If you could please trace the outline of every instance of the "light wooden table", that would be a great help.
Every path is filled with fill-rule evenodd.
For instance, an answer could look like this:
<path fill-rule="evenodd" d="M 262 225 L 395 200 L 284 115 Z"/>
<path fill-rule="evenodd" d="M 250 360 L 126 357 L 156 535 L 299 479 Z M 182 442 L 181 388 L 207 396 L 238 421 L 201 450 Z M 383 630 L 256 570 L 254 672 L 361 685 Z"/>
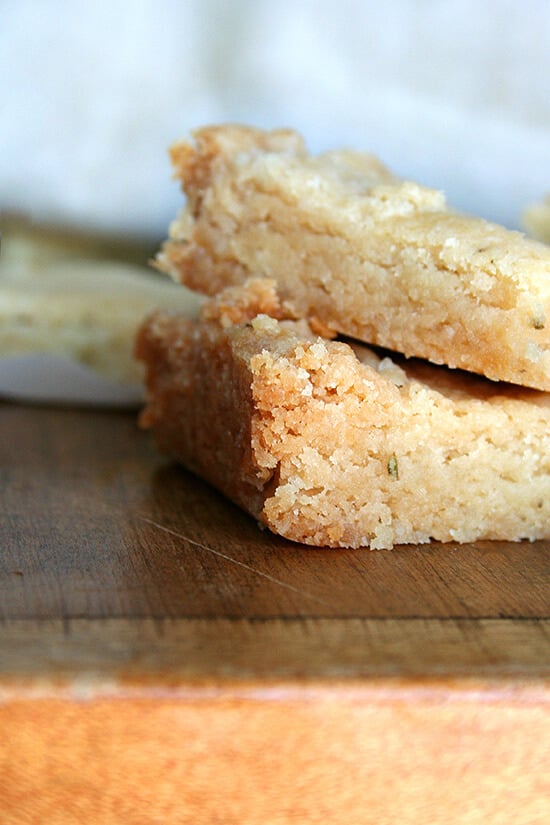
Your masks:
<path fill-rule="evenodd" d="M 137 430 L 134 414 L 38 408 L 2 404 L 0 414 L 0 825 L 112 825 L 207 825 L 411 824 L 524 825 L 550 822 L 550 543 L 429 546 L 377 552 L 303 548 L 260 531 L 254 522 L 198 480 L 155 453 L 148 435 Z"/>

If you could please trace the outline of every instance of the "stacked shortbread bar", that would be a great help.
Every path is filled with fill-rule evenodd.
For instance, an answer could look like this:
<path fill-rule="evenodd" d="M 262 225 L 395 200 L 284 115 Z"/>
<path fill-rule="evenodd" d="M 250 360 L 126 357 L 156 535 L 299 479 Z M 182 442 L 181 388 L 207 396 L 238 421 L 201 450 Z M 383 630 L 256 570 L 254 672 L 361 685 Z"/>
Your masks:
<path fill-rule="evenodd" d="M 158 258 L 158 265 L 188 286 L 213 297 L 203 305 L 200 320 L 190 321 L 169 313 L 157 313 L 146 321 L 138 335 L 137 354 L 147 366 L 148 403 L 141 422 L 153 428 L 159 446 L 218 487 L 276 533 L 312 545 L 391 548 L 394 544 L 485 539 L 517 540 L 550 537 L 550 249 L 497 226 L 451 213 L 439 193 L 396 178 L 370 156 L 345 151 L 310 157 L 297 134 L 289 131 L 263 132 L 243 127 L 217 127 L 198 131 L 194 144 L 178 144 L 172 153 L 188 199 Z M 392 353 L 370 350 L 365 344 L 392 349 Z"/>

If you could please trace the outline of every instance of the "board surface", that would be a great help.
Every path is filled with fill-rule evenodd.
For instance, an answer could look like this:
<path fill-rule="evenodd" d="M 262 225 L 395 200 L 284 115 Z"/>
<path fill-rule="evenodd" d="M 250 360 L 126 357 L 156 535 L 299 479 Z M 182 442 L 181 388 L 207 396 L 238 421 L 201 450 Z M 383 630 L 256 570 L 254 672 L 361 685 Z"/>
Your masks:
<path fill-rule="evenodd" d="M 6 822 L 195 823 L 378 822 L 544 822 L 547 818 L 548 785 L 543 767 L 550 756 L 550 542 L 510 544 L 502 542 L 398 548 L 393 551 L 352 551 L 302 547 L 271 535 L 209 487 L 156 452 L 148 434 L 138 430 L 135 413 L 24 406 L 7 403 L 0 405 L 0 796 Z"/>

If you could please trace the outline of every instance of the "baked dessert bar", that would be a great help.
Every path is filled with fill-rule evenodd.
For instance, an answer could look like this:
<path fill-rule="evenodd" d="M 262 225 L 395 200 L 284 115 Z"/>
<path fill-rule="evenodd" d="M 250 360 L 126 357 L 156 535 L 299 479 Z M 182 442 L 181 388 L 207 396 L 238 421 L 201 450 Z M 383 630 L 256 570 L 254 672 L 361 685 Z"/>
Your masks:
<path fill-rule="evenodd" d="M 86 367 L 101 376 L 123 386 L 140 386 L 143 371 L 132 355 L 136 331 L 144 316 L 156 307 L 172 307 L 188 315 L 197 315 L 201 297 L 152 271 L 145 264 L 129 263 L 114 258 L 114 254 L 133 253 L 132 247 L 112 248 L 90 239 L 59 234 L 21 223 L 3 221 L 2 253 L 0 257 L 0 362 L 5 358 L 49 354 L 59 356 Z"/>
<path fill-rule="evenodd" d="M 395 544 L 440 541 L 468 542 L 480 539 L 514 540 L 550 538 L 550 394 L 503 384 L 411 359 L 399 364 L 364 347 L 318 337 L 305 321 L 288 320 L 272 280 L 260 279 L 224 291 L 204 305 L 200 322 L 162 311 L 152 315 L 139 331 L 135 353 L 146 365 L 148 401 L 140 423 L 153 429 L 158 446 L 217 487 L 274 532 L 298 542 L 320 546 L 390 548 Z"/>
<path fill-rule="evenodd" d="M 550 244 L 550 193 L 539 203 L 533 204 L 526 209 L 523 215 L 523 222 L 529 235 L 547 244 Z"/>
<path fill-rule="evenodd" d="M 313 328 L 327 335 L 336 332 L 414 356 L 483 374 L 488 377 L 550 391 L 550 249 L 484 220 L 453 214 L 441 193 L 395 177 L 372 156 L 350 151 L 334 151 L 314 157 L 307 152 L 299 135 L 288 130 L 268 132 L 237 126 L 204 128 L 195 133 L 195 143 L 182 142 L 172 148 L 173 165 L 188 198 L 184 211 L 172 224 L 169 238 L 158 257 L 158 266 L 193 289 L 210 294 L 255 275 L 274 278 L 287 309 L 295 318 L 308 318 Z"/>

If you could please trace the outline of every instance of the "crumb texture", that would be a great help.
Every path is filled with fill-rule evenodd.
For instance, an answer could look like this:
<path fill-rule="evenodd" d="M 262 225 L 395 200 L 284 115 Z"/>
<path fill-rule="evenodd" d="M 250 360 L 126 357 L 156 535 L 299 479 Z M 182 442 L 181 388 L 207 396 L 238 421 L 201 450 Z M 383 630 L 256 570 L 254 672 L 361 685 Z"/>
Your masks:
<path fill-rule="evenodd" d="M 325 336 L 335 331 L 412 356 L 479 373 L 491 378 L 550 391 L 550 249 L 494 224 L 452 213 L 441 193 L 395 177 L 373 156 L 349 151 L 333 151 L 315 157 L 308 154 L 300 137 L 291 131 L 266 132 L 237 126 L 206 128 L 196 133 L 194 142 L 175 145 L 171 157 L 188 199 L 184 210 L 171 226 L 170 236 L 158 257 L 158 266 L 193 289 L 213 295 L 228 285 L 241 284 L 253 275 L 275 279 L 283 303 L 296 318 L 305 317 Z"/>
<path fill-rule="evenodd" d="M 141 423 L 153 429 L 160 446 L 212 483 L 275 532 L 295 541 L 323 546 L 389 548 L 396 544 L 438 541 L 470 542 L 479 539 L 516 540 L 550 538 L 550 396 L 546 393 L 490 382 L 464 373 L 413 361 L 393 362 L 361 346 L 320 339 L 305 322 L 294 322 L 282 310 L 271 282 L 258 281 L 243 290 L 231 289 L 206 305 L 198 322 L 165 313 L 157 313 L 141 328 L 136 353 L 146 363 L 149 401 Z"/>

